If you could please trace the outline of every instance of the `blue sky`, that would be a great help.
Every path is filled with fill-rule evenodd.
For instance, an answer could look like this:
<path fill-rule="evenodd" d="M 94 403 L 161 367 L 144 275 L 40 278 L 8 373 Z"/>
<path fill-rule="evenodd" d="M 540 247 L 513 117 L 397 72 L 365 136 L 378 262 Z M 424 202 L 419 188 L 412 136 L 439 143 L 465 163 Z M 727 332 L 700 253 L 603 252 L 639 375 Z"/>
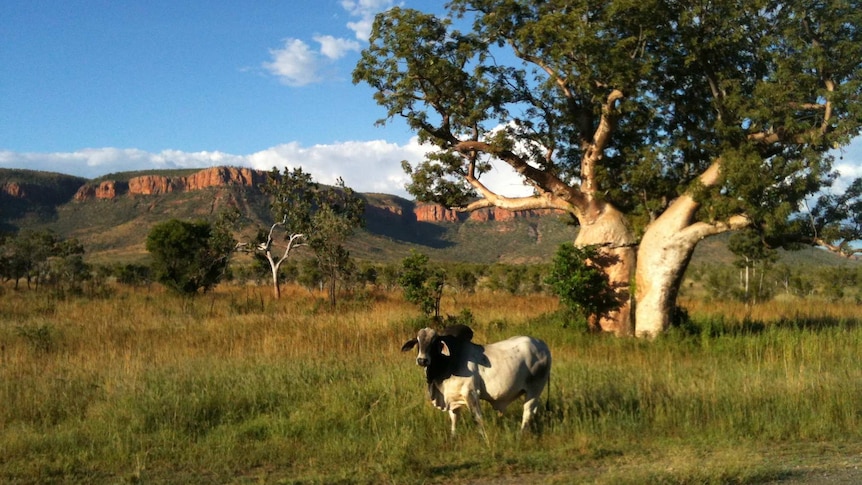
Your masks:
<path fill-rule="evenodd" d="M 238 165 L 262 169 L 301 165 L 323 183 L 333 183 L 338 176 L 358 191 L 405 195 L 401 160 L 419 161 L 425 150 L 398 119 L 381 128 L 374 123 L 385 114 L 366 85 L 351 83 L 352 69 L 367 41 L 374 14 L 394 5 L 396 0 L 265 0 L 243 1 L 193 0 L 7 0 L 0 10 L 0 167 L 25 168 L 62 172 L 92 178 L 108 173 L 127 170 Z M 859 142 L 849 150 L 839 168 L 847 175 L 862 175 Z M 398 0 L 399 5 L 435 12 L 442 11 L 443 0 Z M 516 180 L 504 174 L 486 182 L 511 194 L 523 193 Z"/>
<path fill-rule="evenodd" d="M 401 159 L 419 160 L 424 152 L 399 120 L 381 128 L 374 125 L 385 113 L 373 100 L 370 87 L 351 83 L 352 70 L 367 39 L 374 14 L 393 5 L 393 0 L 277 0 L 235 1 L 29 0 L 4 2 L 0 16 L 0 142 L 0 167 L 32 168 L 92 177 L 123 170 L 194 167 L 228 164 L 262 168 L 304 165 L 320 182 L 331 183 L 339 176 L 357 190 L 404 194 L 405 177 L 400 168 Z M 438 12 L 443 2 L 406 0 L 399 4 Z"/>

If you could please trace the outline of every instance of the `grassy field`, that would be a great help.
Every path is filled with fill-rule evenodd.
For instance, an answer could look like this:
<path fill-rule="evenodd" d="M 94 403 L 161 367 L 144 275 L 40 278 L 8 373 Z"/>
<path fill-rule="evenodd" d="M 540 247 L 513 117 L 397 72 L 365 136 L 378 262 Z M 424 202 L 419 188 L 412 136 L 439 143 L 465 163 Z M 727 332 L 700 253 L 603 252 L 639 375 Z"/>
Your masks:
<path fill-rule="evenodd" d="M 843 469 L 862 464 L 862 329 L 858 305 L 811 302 L 772 304 L 759 307 L 685 303 L 694 323 L 651 343 L 591 334 L 561 324 L 555 299 L 541 296 L 446 295 L 443 312 L 454 314 L 469 308 L 475 319 L 476 342 L 491 341 L 520 333 L 546 339 L 554 355 L 549 410 L 543 414 L 538 432 L 519 436 L 520 405 L 498 417 L 486 408 L 489 443 L 483 441 L 471 419 L 462 420 L 457 438 L 448 437 L 448 418 L 425 401 L 422 372 L 399 346 L 414 335 L 415 309 L 401 302 L 400 295 L 370 294 L 329 312 L 321 297 L 290 287 L 281 301 L 271 301 L 268 288 L 228 287 L 189 301 L 152 288 L 117 288 L 109 300 L 55 300 L 36 292 L 0 291 L 0 483 L 633 483 L 756 483 L 804 477 L 813 471 Z"/>

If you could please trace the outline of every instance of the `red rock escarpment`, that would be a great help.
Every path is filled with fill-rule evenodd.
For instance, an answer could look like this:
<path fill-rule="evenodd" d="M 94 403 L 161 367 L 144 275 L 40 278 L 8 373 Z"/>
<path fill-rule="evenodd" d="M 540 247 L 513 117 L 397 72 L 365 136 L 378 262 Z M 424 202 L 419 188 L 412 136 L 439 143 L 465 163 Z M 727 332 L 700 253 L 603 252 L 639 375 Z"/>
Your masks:
<path fill-rule="evenodd" d="M 251 186 L 264 182 L 267 173 L 247 168 L 223 167 L 214 167 L 202 170 L 188 176 L 170 177 L 158 175 L 145 175 L 129 179 L 127 188 L 114 181 L 103 181 L 98 186 L 86 185 L 80 188 L 75 196 L 75 200 L 83 201 L 93 198 L 111 200 L 125 192 L 131 195 L 159 195 L 173 192 L 192 191 L 208 188 L 228 185 Z"/>
<path fill-rule="evenodd" d="M 16 182 L 8 182 L 0 185 L 0 191 L 12 197 L 17 198 L 25 198 L 26 194 L 25 190 Z"/>
<path fill-rule="evenodd" d="M 496 221 L 504 222 L 513 220 L 517 218 L 529 218 L 552 214 L 561 214 L 562 211 L 546 209 L 518 211 L 512 211 L 500 208 L 490 208 L 480 209 L 467 214 L 458 212 L 437 204 L 418 203 L 415 208 L 414 212 L 416 216 L 416 220 L 420 222 L 456 222 L 467 220 L 479 222 Z"/>

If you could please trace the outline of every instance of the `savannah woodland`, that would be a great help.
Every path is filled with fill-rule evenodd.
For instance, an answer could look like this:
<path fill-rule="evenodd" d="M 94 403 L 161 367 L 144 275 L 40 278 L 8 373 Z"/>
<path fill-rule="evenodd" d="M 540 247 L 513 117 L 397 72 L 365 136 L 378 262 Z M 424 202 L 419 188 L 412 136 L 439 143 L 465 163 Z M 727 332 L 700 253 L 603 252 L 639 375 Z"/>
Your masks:
<path fill-rule="evenodd" d="M 519 434 L 520 408 L 517 401 L 500 417 L 485 405 L 487 443 L 467 413 L 454 437 L 449 436 L 448 417 L 427 402 L 424 377 L 412 354 L 398 351 L 422 324 L 415 305 L 405 302 L 400 291 L 369 288 L 328 307 L 325 293 L 288 283 L 277 301 L 267 285 L 221 284 L 206 295 L 181 296 L 156 285 L 136 286 L 113 284 L 101 297 L 58 296 L 51 291 L 4 289 L 0 302 L 0 481 L 7 483 L 471 483 L 825 483 L 816 479 L 857 471 L 862 462 L 862 371 L 857 360 L 862 348 L 858 279 L 855 299 L 795 298 L 748 305 L 737 301 L 681 300 L 691 322 L 653 341 L 592 333 L 560 312 L 557 296 L 485 290 L 461 294 L 447 287 L 440 304 L 443 315 L 457 315 L 474 329 L 476 342 L 489 342 L 521 334 L 538 336 L 550 345 L 555 364 L 536 427 Z"/>
<path fill-rule="evenodd" d="M 398 6 L 379 14 L 352 76 L 382 108 L 380 123 L 402 122 L 432 149 L 424 159 L 403 161 L 412 202 L 383 194 L 356 194 L 344 180 L 325 187 L 298 166 L 192 189 L 192 173 L 112 173 L 96 180 L 22 170 L 0 170 L 0 483 L 421 483 L 778 484 L 862 482 L 862 245 L 862 181 L 839 172 L 848 147 L 862 132 L 862 6 L 856 1 L 747 0 L 673 1 L 450 0 L 441 16 Z M 517 403 L 498 416 L 484 404 L 486 439 L 467 412 L 452 437 L 446 415 L 431 405 L 417 356 L 399 350 L 420 328 L 467 324 L 479 344 L 527 334 L 547 342 L 554 360 L 536 423 L 522 433 Z M 517 198 L 488 183 L 485 173 L 512 169 L 533 192 Z M 434 204 L 441 220 L 419 220 L 420 204 Z"/>

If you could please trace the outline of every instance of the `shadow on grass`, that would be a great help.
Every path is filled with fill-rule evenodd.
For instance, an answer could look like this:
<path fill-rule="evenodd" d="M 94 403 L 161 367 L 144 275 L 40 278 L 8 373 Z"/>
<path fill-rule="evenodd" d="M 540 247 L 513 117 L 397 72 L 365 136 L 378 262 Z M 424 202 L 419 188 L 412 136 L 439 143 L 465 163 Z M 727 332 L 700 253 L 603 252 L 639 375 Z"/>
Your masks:
<path fill-rule="evenodd" d="M 481 466 L 481 463 L 477 461 L 467 461 L 467 462 L 451 464 L 447 464 L 429 467 L 428 471 L 431 475 L 436 476 L 441 475 L 450 476 L 462 471 L 469 470 Z"/>
<path fill-rule="evenodd" d="M 766 321 L 747 319 L 740 321 L 720 317 L 697 321 L 685 320 L 672 327 L 671 333 L 687 336 L 704 336 L 713 338 L 720 337 L 758 335 L 770 330 L 785 330 L 806 331 L 815 333 L 833 330 L 848 330 L 862 327 L 862 318 L 850 317 L 835 317 L 825 316 L 816 318 L 810 317 L 788 318 L 782 318 L 776 321 Z"/>

